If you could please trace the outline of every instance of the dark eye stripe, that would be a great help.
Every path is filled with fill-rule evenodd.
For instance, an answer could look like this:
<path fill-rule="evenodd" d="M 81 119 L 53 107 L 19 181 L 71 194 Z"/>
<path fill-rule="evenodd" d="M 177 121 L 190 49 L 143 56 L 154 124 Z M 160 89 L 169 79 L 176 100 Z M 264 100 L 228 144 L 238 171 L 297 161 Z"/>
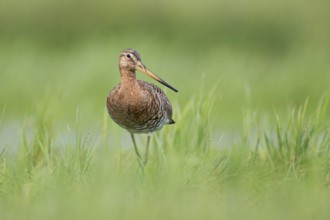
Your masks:
<path fill-rule="evenodd" d="M 131 53 L 127 52 L 122 54 L 121 53 L 121 57 L 125 57 L 129 59 L 131 59 L 129 60 L 135 64 L 139 61 L 139 60 L 134 53 Z"/>

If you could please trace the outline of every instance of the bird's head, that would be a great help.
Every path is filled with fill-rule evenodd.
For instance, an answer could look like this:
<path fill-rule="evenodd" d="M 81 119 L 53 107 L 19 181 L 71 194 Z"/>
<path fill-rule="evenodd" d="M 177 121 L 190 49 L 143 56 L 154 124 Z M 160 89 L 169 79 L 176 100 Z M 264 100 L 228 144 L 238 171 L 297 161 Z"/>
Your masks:
<path fill-rule="evenodd" d="M 134 72 L 137 70 L 142 72 L 144 73 L 155 80 L 166 86 L 176 92 L 178 92 L 179 91 L 167 83 L 151 71 L 142 63 L 140 54 L 135 50 L 131 49 L 126 49 L 120 54 L 119 63 L 119 67 L 120 69 L 124 69 L 129 71 Z"/>

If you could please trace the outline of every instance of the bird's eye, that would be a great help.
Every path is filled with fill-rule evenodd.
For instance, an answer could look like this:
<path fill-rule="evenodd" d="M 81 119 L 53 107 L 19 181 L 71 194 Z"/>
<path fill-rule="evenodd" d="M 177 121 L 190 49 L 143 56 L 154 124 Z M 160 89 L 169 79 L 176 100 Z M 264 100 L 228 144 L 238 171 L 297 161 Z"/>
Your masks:
<path fill-rule="evenodd" d="M 131 58 L 131 55 L 129 54 L 126 55 L 127 58 Z"/>

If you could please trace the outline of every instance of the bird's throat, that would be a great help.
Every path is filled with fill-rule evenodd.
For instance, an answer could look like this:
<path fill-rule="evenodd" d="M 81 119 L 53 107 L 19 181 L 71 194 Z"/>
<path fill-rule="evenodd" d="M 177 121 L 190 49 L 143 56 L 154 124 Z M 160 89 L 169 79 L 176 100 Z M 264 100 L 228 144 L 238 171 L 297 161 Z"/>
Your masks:
<path fill-rule="evenodd" d="M 122 75 L 121 80 L 120 90 L 119 92 L 123 94 L 126 98 L 132 97 L 137 94 L 139 94 L 139 90 L 140 90 L 138 82 L 136 79 L 135 73 L 131 72 L 124 75 Z"/>
<path fill-rule="evenodd" d="M 123 68 L 121 68 L 120 70 L 122 81 L 123 79 L 126 80 L 124 79 L 132 80 L 136 80 L 136 75 L 135 70 L 131 70 Z"/>

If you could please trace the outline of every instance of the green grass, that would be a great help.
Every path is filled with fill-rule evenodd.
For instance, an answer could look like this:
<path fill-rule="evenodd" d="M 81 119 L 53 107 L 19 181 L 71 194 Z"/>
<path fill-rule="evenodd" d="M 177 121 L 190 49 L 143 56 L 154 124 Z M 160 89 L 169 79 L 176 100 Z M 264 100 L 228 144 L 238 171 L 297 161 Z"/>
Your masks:
<path fill-rule="evenodd" d="M 246 113 L 242 136 L 234 144 L 225 146 L 219 141 L 214 141 L 211 106 L 216 96 L 212 93 L 190 101 L 187 105 L 180 108 L 175 104 L 177 125 L 166 127 L 152 137 L 152 149 L 149 162 L 143 175 L 139 170 L 138 163 L 129 139 L 129 135 L 123 132 L 122 136 L 128 140 L 126 144 L 130 148 L 124 148 L 106 135 L 95 139 L 95 134 L 83 132 L 80 124 L 81 116 L 78 110 L 76 121 L 72 127 L 68 125 L 67 131 L 54 131 L 51 120 L 47 115 L 48 108 L 42 112 L 34 127 L 32 139 L 28 142 L 25 131 L 22 136 L 22 143 L 15 158 L 1 154 L 0 171 L 0 219 L 85 219 L 96 218 L 125 219 L 206 219 L 228 218 L 233 219 L 275 219 L 310 218 L 325 219 L 329 216 L 330 148 L 329 118 L 326 113 L 329 99 L 324 95 L 316 109 L 311 110 L 312 114 L 306 115 L 308 104 L 290 107 L 288 113 L 283 115 L 276 113 L 269 115 L 269 120 L 260 119 L 258 115 Z M 117 134 L 122 131 L 105 117 L 101 129 L 106 134 Z M 73 137 L 72 144 L 68 143 L 62 148 L 56 144 L 67 133 Z M 145 146 L 145 138 L 140 138 L 139 147 Z"/>
<path fill-rule="evenodd" d="M 246 219 L 329 219 L 330 195 L 330 133 L 329 84 L 330 80 L 329 45 L 330 36 L 328 2 L 322 0 L 310 1 L 269 1 L 265 4 L 260 1 L 178 1 L 170 0 L 162 3 L 145 0 L 141 1 L 52 1 L 30 0 L 26 4 L 13 0 L 4 0 L 0 12 L 0 219 Z M 160 85 L 173 105 L 175 123 L 152 135 L 150 158 L 143 175 L 140 170 L 129 134 L 111 121 L 105 109 L 105 96 L 120 80 L 117 63 L 120 52 L 129 46 L 141 52 L 143 63 L 180 91 L 176 94 Z M 147 139 L 146 135 L 137 135 L 138 146 L 142 151 Z M 152 81 L 139 72 L 137 78 Z"/>

